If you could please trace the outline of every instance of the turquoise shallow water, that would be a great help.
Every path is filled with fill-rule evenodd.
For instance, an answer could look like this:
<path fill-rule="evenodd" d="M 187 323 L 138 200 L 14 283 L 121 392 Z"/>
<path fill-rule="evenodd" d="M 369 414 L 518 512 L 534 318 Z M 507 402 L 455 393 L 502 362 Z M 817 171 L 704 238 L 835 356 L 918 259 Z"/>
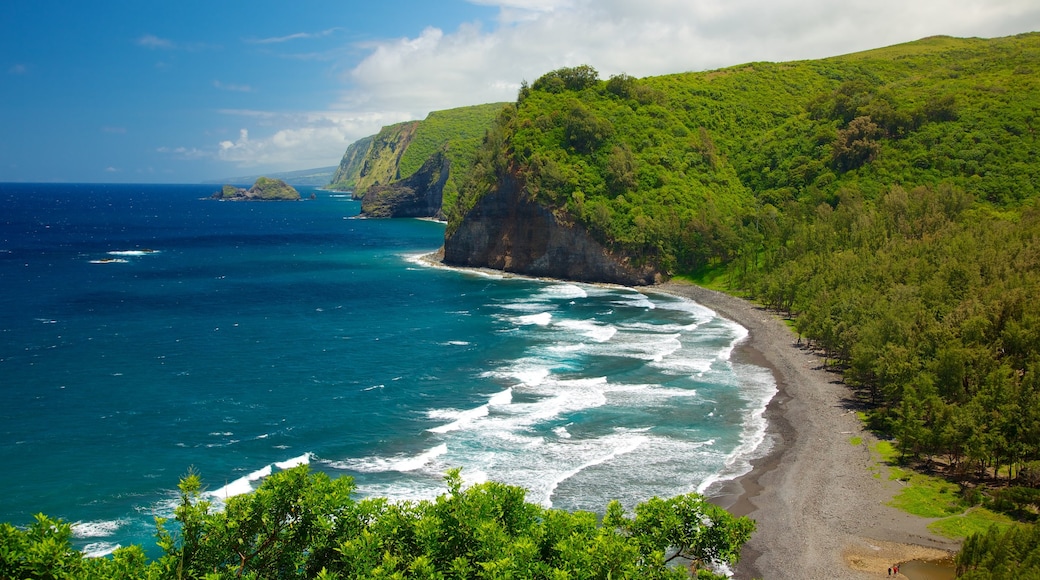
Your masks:
<path fill-rule="evenodd" d="M 78 545 L 96 554 L 130 542 L 151 545 L 155 515 L 170 515 L 178 478 L 194 465 L 216 499 L 254 488 L 266 474 L 296 464 L 356 478 L 361 494 L 413 500 L 443 492 L 442 475 L 450 467 L 461 467 L 466 481 L 496 480 L 527 487 L 530 500 L 560 508 L 600 510 L 614 497 L 630 507 L 644 498 L 705 489 L 712 482 L 744 473 L 764 436 L 762 410 L 776 388 L 768 370 L 732 361 L 729 354 L 747 332 L 693 302 L 628 289 L 500 277 L 429 267 L 416 258 L 440 246 L 444 226 L 423 220 L 357 220 L 358 204 L 339 194 L 316 191 L 317 200 L 295 203 L 234 203 L 203 200 L 215 186 L 44 185 L 0 184 L 0 389 L 5 400 L 0 412 L 0 520 L 25 525 L 37 511 L 74 522 Z"/>

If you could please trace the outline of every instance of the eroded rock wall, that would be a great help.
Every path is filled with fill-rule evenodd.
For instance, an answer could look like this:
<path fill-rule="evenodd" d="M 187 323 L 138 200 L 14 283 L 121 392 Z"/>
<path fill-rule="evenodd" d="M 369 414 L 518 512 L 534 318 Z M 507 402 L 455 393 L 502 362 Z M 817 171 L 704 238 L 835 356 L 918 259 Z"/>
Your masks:
<path fill-rule="evenodd" d="M 628 285 L 646 285 L 658 282 L 662 276 L 650 266 L 636 266 L 629 258 L 616 255 L 592 238 L 582 226 L 561 221 L 552 211 L 528 199 L 519 183 L 512 177 L 505 177 L 495 190 L 483 196 L 455 230 L 446 235 L 443 261 L 449 265 L 468 267 L 483 267 L 532 276 L 549 277 L 579 281 L 613 283 Z"/>

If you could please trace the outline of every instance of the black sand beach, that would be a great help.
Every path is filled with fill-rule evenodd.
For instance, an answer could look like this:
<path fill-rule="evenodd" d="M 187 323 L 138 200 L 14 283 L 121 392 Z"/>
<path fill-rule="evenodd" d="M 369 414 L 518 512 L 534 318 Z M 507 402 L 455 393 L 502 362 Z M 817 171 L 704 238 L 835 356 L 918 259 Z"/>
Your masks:
<path fill-rule="evenodd" d="M 885 577 L 891 564 L 912 559 L 938 559 L 957 549 L 959 543 L 932 534 L 926 527 L 930 520 L 913 516 L 886 505 L 898 491 L 901 483 L 873 475 L 871 458 L 866 445 L 851 445 L 850 438 L 859 436 L 866 442 L 876 441 L 855 415 L 850 391 L 840 381 L 840 375 L 823 369 L 823 361 L 799 344 L 796 336 L 779 317 L 741 299 L 693 285 L 673 282 L 656 287 L 659 291 L 690 298 L 749 329 L 749 337 L 734 356 L 773 369 L 779 391 L 766 410 L 772 447 L 768 455 L 755 461 L 751 473 L 707 491 L 713 501 L 739 515 L 748 515 L 757 522 L 757 530 L 745 548 L 734 578 L 862 578 Z"/>

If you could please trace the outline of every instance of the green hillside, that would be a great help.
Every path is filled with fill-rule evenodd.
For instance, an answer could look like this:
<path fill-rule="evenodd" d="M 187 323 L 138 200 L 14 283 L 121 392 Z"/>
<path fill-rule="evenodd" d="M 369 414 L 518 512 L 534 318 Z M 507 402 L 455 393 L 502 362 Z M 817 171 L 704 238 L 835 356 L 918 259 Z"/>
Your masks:
<path fill-rule="evenodd" d="M 374 185 L 388 185 L 412 176 L 434 155 L 443 150 L 451 167 L 468 167 L 485 134 L 504 104 L 495 103 L 431 112 L 424 120 L 401 123 L 385 127 L 377 134 L 357 141 L 349 146 L 329 186 L 333 189 L 354 191 L 358 198 Z M 451 174 L 444 186 L 444 195 L 453 202 L 458 190 L 458 178 Z"/>
<path fill-rule="evenodd" d="M 786 203 L 812 199 L 834 204 L 842 188 L 853 188 L 872 200 L 894 185 L 953 184 L 976 197 L 1002 206 L 1033 197 L 1040 169 L 1035 160 L 1034 121 L 1038 107 L 1038 36 L 1034 34 L 994 40 L 932 38 L 899 46 L 823 60 L 786 63 L 754 63 L 714 71 L 638 79 L 622 75 L 601 82 L 589 67 L 556 70 L 522 90 L 517 107 L 502 117 L 458 211 L 446 212 L 456 219 L 496 182 L 504 162 L 516 172 L 540 201 L 588 226 L 599 240 L 659 264 L 667 272 L 692 272 L 713 263 L 730 261 L 740 248 L 740 225 L 766 205 L 783 210 Z"/>
<path fill-rule="evenodd" d="M 481 196 L 514 179 L 563 222 L 580 224 L 609 248 L 671 274 L 682 275 L 761 302 L 793 317 L 798 334 L 844 374 L 875 428 L 897 438 L 901 459 L 965 482 L 965 497 L 1024 519 L 1036 519 L 1040 505 L 1040 303 L 1040 142 L 1040 33 L 988 40 L 938 37 L 876 50 L 814 61 L 748 64 L 714 71 L 637 79 L 622 75 L 602 81 L 591 67 L 561 68 L 522 88 L 516 106 L 503 111 L 485 141 L 455 207 L 445 208 L 450 236 Z M 992 485 L 1027 491 L 986 491 Z"/>
<path fill-rule="evenodd" d="M 353 190 L 359 178 L 366 157 L 376 136 L 372 135 L 358 140 L 351 144 L 344 154 L 339 165 L 335 170 L 327 187 L 334 190 L 347 191 Z"/>

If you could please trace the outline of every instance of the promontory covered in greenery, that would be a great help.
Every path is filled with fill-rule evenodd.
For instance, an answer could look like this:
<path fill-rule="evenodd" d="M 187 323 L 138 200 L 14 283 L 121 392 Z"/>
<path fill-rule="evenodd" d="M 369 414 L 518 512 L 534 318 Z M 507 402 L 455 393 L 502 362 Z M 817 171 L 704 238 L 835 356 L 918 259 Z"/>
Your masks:
<path fill-rule="evenodd" d="M 232 185 L 224 185 L 220 191 L 214 193 L 211 197 L 217 200 L 244 201 L 296 201 L 301 199 L 299 192 L 293 187 L 281 180 L 264 177 L 259 177 L 251 188 L 247 189 L 236 187 Z"/>

